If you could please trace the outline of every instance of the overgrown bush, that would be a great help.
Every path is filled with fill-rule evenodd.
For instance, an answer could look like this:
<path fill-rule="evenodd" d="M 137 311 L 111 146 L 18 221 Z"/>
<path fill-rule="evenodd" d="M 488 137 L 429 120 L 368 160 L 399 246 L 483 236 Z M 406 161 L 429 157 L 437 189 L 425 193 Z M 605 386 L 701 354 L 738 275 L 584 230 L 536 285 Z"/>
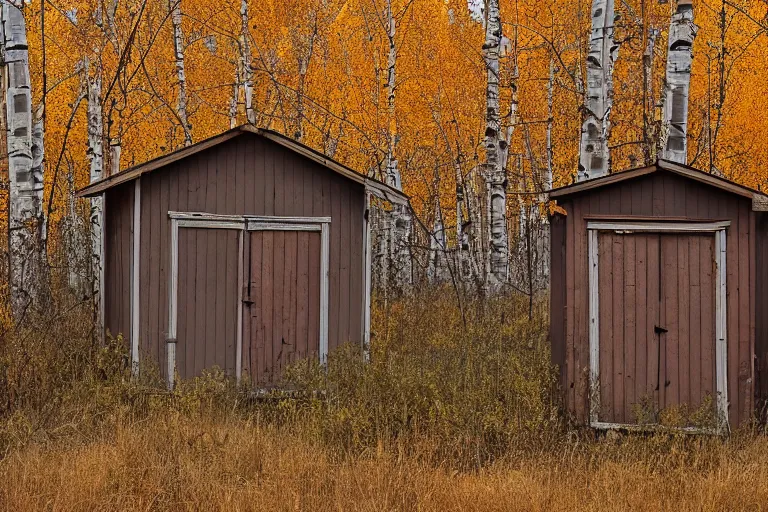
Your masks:
<path fill-rule="evenodd" d="M 49 317 L 32 317 L 3 335 L 0 346 L 0 448 L 61 432 L 75 432 L 84 437 L 101 422 L 118 418 L 136 421 L 158 410 L 181 414 L 234 414 L 305 433 L 325 443 L 355 452 L 385 445 L 414 446 L 428 438 L 435 456 L 455 458 L 474 463 L 486 461 L 515 444 L 547 443 L 560 426 L 548 349 L 546 316 L 540 307 L 529 320 L 526 300 L 510 297 L 464 303 L 462 316 L 453 294 L 439 288 L 384 305 L 377 301 L 373 313 L 372 341 L 368 355 L 359 346 L 345 345 L 330 354 L 327 369 L 315 361 L 301 361 L 285 371 L 285 387 L 297 392 L 254 399 L 248 388 L 238 388 L 217 369 L 181 384 L 170 394 L 152 369 L 142 369 L 142 379 L 132 379 L 126 342 L 119 335 L 102 343 L 94 337 L 91 308 L 85 303 L 62 307 Z"/>
<path fill-rule="evenodd" d="M 464 321 L 451 292 L 437 289 L 404 299 L 387 308 L 378 302 L 374 311 L 372 341 L 367 364 L 359 347 L 348 345 L 329 355 L 327 372 L 318 364 L 301 363 L 288 370 L 287 382 L 317 398 L 295 406 L 304 408 L 299 415 L 311 418 L 318 433 L 331 442 L 357 449 L 383 442 L 413 442 L 426 438 L 436 445 L 438 454 L 468 460 L 485 460 L 508 449 L 510 444 L 542 445 L 559 433 L 561 424 L 557 409 L 554 372 L 550 362 L 546 318 L 541 307 L 529 320 L 526 300 L 516 297 L 505 297 L 483 302 L 475 301 L 464 305 Z"/>

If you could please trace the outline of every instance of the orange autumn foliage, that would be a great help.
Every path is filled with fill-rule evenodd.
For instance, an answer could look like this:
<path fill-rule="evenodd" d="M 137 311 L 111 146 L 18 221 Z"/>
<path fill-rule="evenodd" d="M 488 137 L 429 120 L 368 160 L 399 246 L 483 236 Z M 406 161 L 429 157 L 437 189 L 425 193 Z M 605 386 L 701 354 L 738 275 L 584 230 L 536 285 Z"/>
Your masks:
<path fill-rule="evenodd" d="M 386 152 L 388 131 L 386 92 L 387 45 L 383 3 L 377 0 L 263 0 L 249 3 L 257 124 L 294 136 L 301 134 L 302 142 L 326 152 L 335 148 L 334 157 L 360 171 L 380 176 Z M 183 134 L 175 114 L 177 87 L 167 1 L 58 0 L 46 4 L 45 21 L 47 92 L 46 152 L 46 199 L 53 197 L 53 222 L 62 215 L 68 191 L 66 176 L 72 171 L 77 188 L 88 182 L 85 103 L 73 104 L 82 84 L 77 62 L 88 56 L 92 72 L 102 72 L 106 138 L 121 139 L 123 169 L 182 146 Z M 397 26 L 397 84 L 396 125 L 399 136 L 398 153 L 405 191 L 412 196 L 416 213 L 428 220 L 437 194 L 450 229 L 455 202 L 455 163 L 467 174 L 483 157 L 485 71 L 481 51 L 484 37 L 482 24 L 472 18 L 466 0 L 392 0 Z M 509 162 L 510 191 L 536 191 L 547 163 L 546 139 L 550 64 L 554 65 L 552 128 L 554 186 L 571 183 L 577 168 L 582 98 L 576 86 L 582 79 L 591 18 L 589 0 L 501 0 L 503 31 L 509 41 L 502 63 L 502 117 L 506 114 L 511 98 L 510 84 L 516 67 L 519 109 Z M 768 43 L 765 1 L 738 0 L 739 4 L 695 0 L 696 22 L 701 28 L 695 42 L 691 92 L 689 161 L 702 169 L 716 168 L 726 176 L 753 187 L 763 186 L 768 178 L 768 112 L 761 103 L 768 95 Z M 643 108 L 650 123 L 658 119 L 666 56 L 666 35 L 673 3 L 631 0 L 618 4 L 617 38 L 621 44 L 615 75 L 616 87 L 611 141 L 614 171 L 643 163 Z M 237 74 L 240 0 L 182 0 L 190 118 L 195 142 L 229 128 L 229 104 Z M 42 59 L 40 2 L 26 7 L 35 102 L 42 97 Z M 643 53 L 650 28 L 661 30 L 654 55 L 651 99 L 643 106 Z M 114 31 L 107 25 L 107 11 L 116 4 Z M 245 109 L 240 98 L 238 122 L 245 122 Z M 721 60 L 725 94 L 720 108 Z M 726 10 L 726 29 L 723 37 L 720 9 Z"/>

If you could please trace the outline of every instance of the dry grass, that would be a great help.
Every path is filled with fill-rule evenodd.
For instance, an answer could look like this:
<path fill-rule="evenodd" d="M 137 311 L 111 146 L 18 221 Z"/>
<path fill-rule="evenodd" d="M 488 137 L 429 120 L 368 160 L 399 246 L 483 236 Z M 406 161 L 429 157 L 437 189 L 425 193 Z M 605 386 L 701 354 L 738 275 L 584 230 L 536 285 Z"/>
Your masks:
<path fill-rule="evenodd" d="M 101 348 L 89 339 L 88 312 L 59 306 L 61 313 L 5 333 L 0 346 L 0 509 L 8 510 L 483 510 L 671 510 L 768 510 L 768 439 L 755 430 L 740 432 L 727 439 L 662 435 L 595 438 L 591 432 L 575 429 L 559 414 L 546 342 L 546 320 L 540 307 L 529 321 L 525 301 L 512 298 L 467 304 L 463 323 L 449 294 L 437 292 L 376 311 L 371 362 L 365 365 L 349 347 L 332 355 L 327 373 L 303 362 L 289 372 L 288 383 L 307 397 L 254 400 L 216 374 L 184 383 L 172 395 L 160 391 L 148 370 L 140 382 L 129 379 L 122 340 Z"/>
<path fill-rule="evenodd" d="M 528 511 L 614 510 L 683 511 L 764 510 L 768 501 L 768 441 L 761 437 L 729 442 L 707 441 L 700 444 L 677 439 L 630 440 L 622 447 L 607 441 L 588 447 L 573 447 L 561 453 L 526 454 L 519 460 L 504 459 L 474 472 L 460 472 L 442 465 L 399 456 L 397 450 L 375 450 L 350 456 L 309 441 L 301 433 L 279 430 L 250 422 L 179 416 L 155 417 L 129 425 L 121 425 L 86 442 L 69 445 L 34 445 L 10 454 L 0 465 L 0 501 L 6 510 L 427 510 Z"/>

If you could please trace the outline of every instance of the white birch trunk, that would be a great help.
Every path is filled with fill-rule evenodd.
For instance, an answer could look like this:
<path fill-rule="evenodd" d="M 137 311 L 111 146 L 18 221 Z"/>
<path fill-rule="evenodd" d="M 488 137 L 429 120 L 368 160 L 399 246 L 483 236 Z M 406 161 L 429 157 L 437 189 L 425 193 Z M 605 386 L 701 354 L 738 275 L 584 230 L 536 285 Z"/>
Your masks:
<path fill-rule="evenodd" d="M 456 187 L 456 194 L 455 198 L 456 202 L 456 216 L 457 264 L 459 277 L 462 281 L 471 271 L 466 258 L 469 250 L 469 243 L 466 231 L 464 227 L 465 220 L 463 211 L 465 199 L 464 186 L 464 182 L 460 163 L 458 157 L 454 163 Z"/>
<path fill-rule="evenodd" d="M 174 50 L 174 54 L 178 85 L 179 89 L 177 103 L 177 114 L 184 133 L 184 143 L 187 147 L 192 144 L 191 128 L 188 120 L 187 109 L 187 89 L 185 67 L 185 47 L 184 38 L 182 30 L 182 19 L 181 0 L 171 0 L 171 18 L 173 30 Z"/>
<path fill-rule="evenodd" d="M 438 196 L 435 202 L 434 220 L 432 232 L 430 236 L 430 248 L 427 275 L 430 284 L 442 282 L 446 250 L 447 244 L 442 213 Z"/>
<path fill-rule="evenodd" d="M 255 124 L 256 120 L 255 111 L 253 107 L 253 84 L 252 59 L 250 45 L 249 17 L 248 0 L 241 0 L 241 35 L 240 33 L 241 65 L 246 117 L 248 123 Z"/>
<path fill-rule="evenodd" d="M 43 191 L 43 167 L 42 124 L 33 124 L 28 51 L 25 20 L 22 12 L 15 5 L 3 0 L 0 4 L 2 23 L 3 86 L 5 93 L 8 165 L 10 193 L 9 246 L 11 265 L 11 290 L 13 314 L 18 318 L 29 303 L 38 299 L 40 272 L 45 259 L 44 232 L 44 218 L 42 209 Z"/>
<path fill-rule="evenodd" d="M 240 88 L 240 74 L 239 70 L 240 69 L 236 70 L 235 82 L 233 86 L 232 95 L 230 99 L 229 110 L 229 125 L 230 129 L 234 129 L 237 125 L 238 109 L 238 103 Z"/>
<path fill-rule="evenodd" d="M 653 113 L 655 108 L 655 103 L 653 85 L 653 67 L 655 52 L 656 39 L 658 36 L 658 30 L 652 27 L 649 31 L 648 38 L 643 57 L 643 71 L 644 85 L 643 94 L 644 100 L 643 105 L 644 127 L 644 143 L 643 147 L 644 157 L 644 165 L 650 165 L 655 159 L 658 152 L 656 148 L 655 126 Z"/>
<path fill-rule="evenodd" d="M 387 0 L 386 7 L 388 45 L 389 43 L 388 62 L 387 91 L 388 113 L 388 144 L 386 176 L 387 184 L 398 190 L 402 190 L 402 182 L 396 155 L 398 136 L 395 105 L 396 87 L 396 57 L 395 34 L 396 26 L 392 11 L 391 0 Z M 395 284 L 402 290 L 408 288 L 412 283 L 412 267 L 410 250 L 411 218 L 409 207 L 400 205 L 393 205 L 391 214 L 390 231 L 390 244 L 391 258 L 395 272 Z"/>
<path fill-rule="evenodd" d="M 494 287 L 507 281 L 509 264 L 509 245 L 506 218 L 507 180 L 504 165 L 504 158 L 507 153 L 507 142 L 502 137 L 501 131 L 499 97 L 499 60 L 502 31 L 498 0 L 489 0 L 486 27 L 486 38 L 483 47 L 483 55 L 487 72 L 485 145 L 486 153 L 485 178 L 487 186 L 486 192 L 488 196 L 487 205 L 489 233 L 489 243 L 486 267 L 486 283 Z"/>
<path fill-rule="evenodd" d="M 592 9 L 592 27 L 589 54 L 587 60 L 587 78 L 585 116 L 582 128 L 580 151 L 579 181 L 600 177 L 610 173 L 610 153 L 608 145 L 610 136 L 610 118 L 613 96 L 613 70 L 619 49 L 614 40 L 614 25 L 615 19 L 614 0 L 593 0 Z"/>
<path fill-rule="evenodd" d="M 87 59 L 86 61 L 85 70 L 88 85 L 87 94 L 87 122 L 88 144 L 87 156 L 90 160 L 90 183 L 94 183 L 103 177 L 103 115 L 101 99 L 101 76 L 98 69 L 91 77 Z M 104 282 L 103 249 L 103 196 L 98 196 L 90 199 L 90 216 L 93 294 L 99 328 L 103 325 L 103 316 L 104 304 L 103 300 Z"/>
<path fill-rule="evenodd" d="M 688 107 L 692 60 L 692 48 L 698 29 L 694 22 L 693 6 L 691 0 L 680 0 L 677 5 L 676 11 L 672 16 L 669 34 L 661 140 L 662 140 L 662 158 L 683 164 L 687 163 L 687 133 Z"/>
<path fill-rule="evenodd" d="M 554 152 L 552 138 L 554 115 L 553 102 L 555 79 L 555 63 L 554 58 L 550 58 L 549 75 L 547 87 L 547 113 L 548 111 L 546 134 L 546 143 L 547 165 L 543 184 L 545 193 L 550 191 L 553 187 L 553 168 Z M 546 202 L 546 194 L 544 194 L 541 199 L 542 202 Z"/>

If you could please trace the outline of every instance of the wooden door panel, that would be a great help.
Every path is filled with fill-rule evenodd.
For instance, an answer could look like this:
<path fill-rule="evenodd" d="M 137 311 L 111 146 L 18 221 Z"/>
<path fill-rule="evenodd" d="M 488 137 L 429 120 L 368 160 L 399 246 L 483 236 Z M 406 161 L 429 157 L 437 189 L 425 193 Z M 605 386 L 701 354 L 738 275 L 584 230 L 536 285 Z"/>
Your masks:
<path fill-rule="evenodd" d="M 198 376 L 205 370 L 218 367 L 230 376 L 235 376 L 237 332 L 239 241 L 237 230 L 183 227 L 179 229 L 178 284 L 178 313 L 176 366 L 180 379 L 186 379 Z"/>
<path fill-rule="evenodd" d="M 700 415 L 706 411 L 700 410 L 704 402 L 709 399 L 714 413 L 716 372 L 715 363 L 715 268 L 714 237 L 710 234 L 697 234 L 675 235 L 662 235 L 662 258 L 663 262 L 661 279 L 664 289 L 661 306 L 664 316 L 662 320 L 666 332 L 661 335 L 661 341 L 664 346 L 664 384 L 659 403 L 660 410 L 690 416 L 697 411 Z"/>
<path fill-rule="evenodd" d="M 599 337 L 599 389 L 600 409 L 598 413 L 598 421 L 610 423 L 634 423 L 638 415 L 637 409 L 656 402 L 655 390 L 658 379 L 658 340 L 654 330 L 659 318 L 659 235 L 646 233 L 628 234 L 609 232 L 601 232 L 598 237 Z"/>
<path fill-rule="evenodd" d="M 319 350 L 320 258 L 320 233 L 312 231 L 250 231 L 249 264 L 249 275 L 246 292 L 246 308 L 244 318 L 248 325 L 244 330 L 249 336 L 247 354 L 252 383 L 256 385 L 276 385 L 286 365 L 310 357 L 317 357 Z"/>

